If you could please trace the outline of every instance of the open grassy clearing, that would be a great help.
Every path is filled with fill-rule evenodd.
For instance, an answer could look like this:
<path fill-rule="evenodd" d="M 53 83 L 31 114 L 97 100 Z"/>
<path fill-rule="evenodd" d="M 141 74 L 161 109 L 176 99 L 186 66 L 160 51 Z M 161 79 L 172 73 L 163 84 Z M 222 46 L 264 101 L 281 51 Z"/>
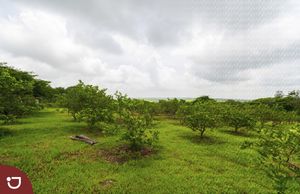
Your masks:
<path fill-rule="evenodd" d="M 253 150 L 240 150 L 240 145 L 244 140 L 255 138 L 251 135 L 232 135 L 226 128 L 207 131 L 205 139 L 199 139 L 196 133 L 185 127 L 179 125 L 177 121 L 164 118 L 160 118 L 156 125 L 156 129 L 160 130 L 160 141 L 156 153 L 139 159 L 119 163 L 111 161 L 106 153 L 122 144 L 118 135 L 106 136 L 96 131 L 88 131 L 84 123 L 72 122 L 71 117 L 64 113 L 60 113 L 53 109 L 46 109 L 29 118 L 21 119 L 18 124 L 7 126 L 2 126 L 0 136 L 0 164 L 15 166 L 27 173 L 32 182 L 35 193 L 161 193 L 274 193 L 271 182 L 256 165 L 256 156 Z M 84 134 L 98 141 L 97 145 L 91 146 L 84 143 L 70 140 L 69 135 Z M 300 189 L 299 184 L 295 183 L 290 187 L 289 193 L 297 193 Z"/>

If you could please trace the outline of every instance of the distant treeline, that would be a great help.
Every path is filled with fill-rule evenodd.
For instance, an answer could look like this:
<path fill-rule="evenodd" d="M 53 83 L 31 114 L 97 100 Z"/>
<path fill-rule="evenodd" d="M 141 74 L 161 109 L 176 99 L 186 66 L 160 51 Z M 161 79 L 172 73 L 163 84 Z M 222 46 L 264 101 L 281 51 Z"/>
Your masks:
<path fill-rule="evenodd" d="M 50 86 L 50 82 L 45 80 L 38 79 L 36 75 L 30 72 L 23 71 L 6 65 L 6 63 L 0 63 L 0 120 L 3 120 L 8 123 L 13 121 L 17 118 L 30 114 L 46 106 L 67 107 L 69 105 L 65 100 L 67 96 L 75 101 L 79 100 L 75 103 L 81 104 L 85 100 L 81 99 L 84 95 L 80 96 L 80 91 L 74 90 L 84 83 L 80 81 L 78 85 L 69 87 L 68 88 L 58 87 L 54 88 Z M 265 105 L 274 110 L 290 112 L 295 114 L 300 115 L 300 102 L 299 91 L 295 90 L 285 95 L 281 92 L 276 92 L 275 97 L 263 98 L 250 101 L 230 100 L 225 101 L 226 104 L 230 104 L 235 106 L 240 105 Z M 151 108 L 150 112 L 154 114 L 164 114 L 175 118 L 180 113 L 182 105 L 194 104 L 198 102 L 209 101 L 213 101 L 221 103 L 219 100 L 212 99 L 207 96 L 203 96 L 192 100 L 179 99 L 175 98 L 171 99 L 161 99 L 155 102 L 141 99 L 129 99 L 135 104 L 147 104 Z M 113 100 L 117 100 L 117 97 L 108 95 L 105 90 L 103 90 L 104 94 Z M 73 116 L 76 117 L 77 112 L 73 110 Z"/>

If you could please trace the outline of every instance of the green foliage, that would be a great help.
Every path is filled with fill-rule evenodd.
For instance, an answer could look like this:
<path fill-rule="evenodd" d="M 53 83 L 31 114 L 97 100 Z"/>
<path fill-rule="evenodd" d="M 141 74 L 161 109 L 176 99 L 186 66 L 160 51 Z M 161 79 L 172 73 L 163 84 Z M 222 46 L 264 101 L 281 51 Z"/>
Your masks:
<path fill-rule="evenodd" d="M 115 96 L 117 104 L 117 110 L 119 117 L 119 123 L 125 128 L 125 132 L 123 135 L 122 139 L 128 142 L 131 149 L 135 151 L 140 150 L 146 146 L 151 146 L 158 141 L 158 132 L 148 129 L 153 126 L 153 103 L 142 100 L 132 99 L 128 98 L 127 95 L 123 95 L 119 92 L 115 92 Z"/>
<path fill-rule="evenodd" d="M 130 111 L 126 110 L 123 110 L 122 115 L 123 121 L 123 125 L 125 128 L 125 132 L 122 139 L 128 141 L 129 145 L 132 150 L 139 150 L 145 146 L 151 146 L 158 141 L 158 131 L 149 130 L 146 115 L 135 114 Z"/>
<path fill-rule="evenodd" d="M 208 96 L 199 96 L 201 97 L 197 97 L 194 101 L 193 99 L 192 104 L 200 103 L 211 102 L 216 102 L 216 100 L 212 99 Z"/>
<path fill-rule="evenodd" d="M 179 100 L 176 98 L 172 99 L 162 100 L 159 100 L 158 105 L 159 103 L 161 113 L 166 114 L 170 116 L 175 116 L 177 111 L 181 105 L 182 105 L 186 102 L 183 100 Z"/>
<path fill-rule="evenodd" d="M 237 131 L 241 128 L 251 129 L 255 127 L 256 122 L 252 116 L 251 118 L 251 115 L 248 109 L 244 106 L 239 106 L 233 105 L 235 106 L 226 106 L 222 114 L 223 122 L 227 124 L 229 126 L 234 128 L 235 132 L 239 132 Z"/>
<path fill-rule="evenodd" d="M 84 88 L 85 86 L 83 82 L 82 81 L 78 81 L 80 82 L 75 86 L 70 87 L 66 89 L 66 92 L 61 100 L 61 105 L 66 108 L 68 109 L 68 111 L 76 122 L 78 115 L 84 108 L 85 104 L 89 103 L 88 102 L 87 100 L 87 96 L 85 93 Z"/>
<path fill-rule="evenodd" d="M 272 121 L 277 120 L 276 117 L 276 111 L 268 106 L 269 105 L 262 104 L 252 105 L 251 112 L 252 116 L 256 118 L 256 120 L 260 122 L 260 127 L 261 129 L 264 128 L 265 124 L 268 122 Z"/>
<path fill-rule="evenodd" d="M 279 110 L 284 110 L 289 112 L 292 111 L 296 112 L 299 116 L 300 114 L 300 98 L 299 91 L 295 90 L 290 92 L 289 91 L 288 95 L 284 95 L 283 92 L 279 91 L 276 93 L 274 98 L 263 98 L 255 100 L 251 103 L 262 104 L 264 104 L 270 107 L 271 108 Z"/>
<path fill-rule="evenodd" d="M 48 81 L 36 79 L 34 82 L 33 87 L 33 96 L 41 102 L 48 102 L 52 101 L 52 100 L 54 96 L 53 88 L 49 85 L 51 83 Z"/>
<path fill-rule="evenodd" d="M 260 161 L 261 165 L 266 173 L 274 182 L 274 188 L 280 193 L 284 193 L 287 189 L 287 184 L 289 180 L 294 179 L 300 178 L 300 167 L 299 163 L 300 155 L 300 127 L 299 126 L 289 129 L 285 129 L 281 127 L 265 128 L 259 132 L 260 136 L 257 142 L 244 142 L 243 148 L 247 147 L 251 147 L 259 153 L 260 157 Z"/>
<path fill-rule="evenodd" d="M 189 110 L 185 110 L 189 113 L 186 115 L 184 120 L 187 126 L 193 130 L 195 131 L 199 131 L 202 138 L 207 128 L 211 128 L 216 127 L 219 123 L 220 120 L 218 107 L 216 103 L 208 102 L 205 103 L 197 103 L 189 107 Z"/>
<path fill-rule="evenodd" d="M 191 109 L 191 105 L 187 103 L 185 105 L 181 105 L 178 109 L 176 113 L 176 118 L 179 119 L 180 123 L 181 124 L 185 125 L 187 123 L 186 118 L 187 120 L 187 115 L 190 115 Z"/>
<path fill-rule="evenodd" d="M 155 103 L 143 100 L 135 99 L 131 99 L 126 95 L 121 94 L 123 93 L 117 92 L 116 91 L 115 96 L 117 107 L 117 112 L 119 116 L 119 119 L 122 120 L 122 117 L 121 119 L 124 110 L 126 110 L 139 115 L 143 115 L 143 118 L 144 116 L 146 126 L 150 127 L 153 125 L 154 115 L 156 114 L 157 106 L 156 108 L 157 103 Z"/>
<path fill-rule="evenodd" d="M 33 88 L 35 81 L 34 77 L 32 74 L 14 69 L 9 67 L 4 64 L 0 64 L 0 120 L 4 120 L 5 123 L 10 123 L 15 121 L 15 119 L 31 113 L 39 108 L 38 103 L 35 98 L 33 94 Z"/>
<path fill-rule="evenodd" d="M 78 81 L 80 82 L 75 86 L 68 88 L 64 97 L 63 102 L 64 105 L 72 115 L 75 120 L 80 119 L 78 120 L 83 120 L 87 123 L 90 128 L 93 128 L 97 123 L 102 122 L 113 122 L 113 116 L 114 106 L 112 97 L 106 94 L 106 89 L 101 90 L 96 86 L 89 85 L 85 85 L 82 81 Z"/>

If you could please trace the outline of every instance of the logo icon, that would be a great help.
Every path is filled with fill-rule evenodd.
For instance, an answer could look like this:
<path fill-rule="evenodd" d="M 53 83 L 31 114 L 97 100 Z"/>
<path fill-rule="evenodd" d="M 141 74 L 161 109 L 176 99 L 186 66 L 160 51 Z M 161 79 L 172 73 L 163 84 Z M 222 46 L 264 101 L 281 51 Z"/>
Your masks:
<path fill-rule="evenodd" d="M 9 188 L 14 190 L 20 188 L 20 187 L 22 183 L 21 184 L 22 180 L 21 182 L 21 177 L 7 177 L 7 184 Z M 12 180 L 17 180 L 17 185 L 16 186 L 12 186 L 11 183 Z"/>
<path fill-rule="evenodd" d="M 31 183 L 27 175 L 19 169 L 15 167 L 10 166 L 0 165 L 0 194 L 33 194 L 32 184 Z"/>

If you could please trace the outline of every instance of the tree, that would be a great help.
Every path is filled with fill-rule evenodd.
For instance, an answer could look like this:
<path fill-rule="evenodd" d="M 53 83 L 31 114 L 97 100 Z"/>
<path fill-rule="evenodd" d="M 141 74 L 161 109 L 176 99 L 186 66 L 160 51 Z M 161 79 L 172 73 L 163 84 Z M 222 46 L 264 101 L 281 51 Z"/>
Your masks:
<path fill-rule="evenodd" d="M 128 96 L 121 93 L 116 91 L 115 96 L 117 107 L 116 109 L 119 116 L 119 124 L 125 128 L 125 131 L 122 137 L 122 140 L 126 140 L 129 144 L 130 150 L 137 151 L 141 149 L 146 146 L 151 146 L 158 141 L 158 132 L 150 129 L 152 127 L 153 115 L 154 108 L 152 103 L 144 100 L 132 99 L 128 98 Z"/>
<path fill-rule="evenodd" d="M 228 126 L 233 127 L 235 132 L 237 133 L 240 128 L 245 128 L 250 129 L 254 127 L 256 123 L 254 119 L 255 118 L 252 118 L 247 108 L 240 106 L 227 106 L 226 111 L 224 111 L 222 115 L 224 123 L 226 123 Z"/>
<path fill-rule="evenodd" d="M 96 123 L 103 122 L 112 122 L 113 118 L 113 112 L 115 108 L 114 105 L 112 96 L 106 95 L 106 89 L 100 89 L 96 86 L 89 85 L 85 85 L 81 80 L 77 85 L 67 88 L 66 93 L 63 99 L 63 104 L 73 116 L 74 120 L 85 120 L 90 128 L 95 127 Z"/>
<path fill-rule="evenodd" d="M 106 95 L 106 89 L 99 89 L 98 86 L 87 85 L 83 85 L 83 88 L 85 95 L 83 107 L 79 114 L 81 120 L 85 120 L 90 128 L 95 127 L 96 123 L 103 122 L 113 122 L 113 115 L 114 109 L 113 100 L 112 96 Z"/>
<path fill-rule="evenodd" d="M 200 133 L 200 137 L 203 137 L 204 134 L 207 129 L 208 128 L 212 128 L 217 126 L 220 120 L 219 117 L 218 108 L 216 103 L 208 102 L 204 103 L 203 102 L 199 103 L 196 103 L 190 107 L 190 109 L 189 113 L 186 117 L 185 121 L 186 125 L 194 131 L 199 131 Z"/>
<path fill-rule="evenodd" d="M 176 113 L 180 106 L 184 104 L 186 102 L 183 100 L 179 100 L 176 98 L 172 99 L 162 100 L 159 100 L 158 104 L 159 103 L 161 110 L 162 113 L 165 114 L 169 115 L 170 116 L 175 116 Z"/>
<path fill-rule="evenodd" d="M 151 146 L 156 142 L 158 141 L 158 131 L 153 131 L 148 128 L 147 119 L 145 115 L 135 114 L 132 112 L 128 110 L 123 110 L 122 112 L 123 124 L 124 128 L 125 126 L 125 132 L 123 135 L 122 139 L 128 141 L 130 149 L 134 150 L 135 151 L 139 150 L 146 146 Z"/>
<path fill-rule="evenodd" d="M 261 166 L 266 173 L 274 182 L 274 188 L 280 193 L 284 193 L 287 189 L 287 185 L 288 181 L 293 179 L 300 178 L 300 167 L 298 162 L 300 158 L 300 130 L 299 126 L 289 129 L 285 129 L 280 127 L 272 128 L 271 127 L 262 129 L 259 134 L 260 135 L 258 141 L 254 142 L 245 142 L 242 146 L 242 148 L 252 148 L 259 153 L 259 160 L 262 165 Z"/>
<path fill-rule="evenodd" d="M 208 96 L 199 96 L 201 97 L 197 97 L 194 101 L 193 99 L 192 104 L 200 103 L 211 102 L 216 102 L 216 100 L 212 99 Z"/>
<path fill-rule="evenodd" d="M 139 99 L 132 99 L 127 96 L 128 95 L 123 95 L 123 94 L 117 91 L 115 94 L 115 97 L 117 105 L 117 112 L 119 115 L 119 122 L 122 118 L 122 114 L 124 110 L 127 110 L 138 115 L 143 115 L 144 119 L 145 117 L 146 125 L 149 127 L 151 127 L 153 123 L 155 113 L 157 113 L 157 109 L 156 105 L 157 103 L 147 101 Z"/>
<path fill-rule="evenodd" d="M 261 130 L 263 128 L 264 128 L 266 123 L 273 120 L 274 112 L 268 105 L 262 104 L 256 104 L 251 106 L 251 113 L 253 117 L 255 117 L 257 121 L 259 121 Z"/>
<path fill-rule="evenodd" d="M 39 106 L 33 94 L 33 86 L 35 82 L 34 76 L 30 73 L 21 71 L 4 65 L 6 64 L 1 63 L 0 66 L 0 120 L 4 120 L 5 123 L 9 123 L 14 122 L 16 118 L 32 113 L 34 111 L 39 109 Z"/>
<path fill-rule="evenodd" d="M 52 87 L 50 86 L 50 82 L 48 81 L 37 79 L 34 81 L 33 88 L 33 96 L 40 102 L 51 102 L 53 99 L 54 95 L 54 91 Z"/>
<path fill-rule="evenodd" d="M 180 123 L 181 124 L 185 125 L 187 121 L 187 116 L 190 115 L 191 111 L 191 104 L 187 103 L 184 103 L 186 104 L 180 106 L 176 113 L 176 118 L 179 119 Z"/>
<path fill-rule="evenodd" d="M 265 98 L 257 99 L 251 102 L 251 104 L 264 104 L 269 106 L 270 108 L 280 110 L 289 111 L 287 112 L 294 111 L 300 115 L 300 100 L 299 91 L 295 90 L 290 92 L 285 96 L 282 92 L 278 92 L 276 93 L 274 98 Z"/>
<path fill-rule="evenodd" d="M 69 87 L 66 90 L 66 92 L 63 97 L 61 102 L 62 106 L 68 109 L 68 111 L 72 116 L 75 121 L 76 121 L 79 113 L 83 110 L 84 106 L 88 103 L 87 100 L 87 95 L 84 88 L 85 86 L 83 82 L 81 81 L 79 81 L 79 82 L 77 85 Z"/>

